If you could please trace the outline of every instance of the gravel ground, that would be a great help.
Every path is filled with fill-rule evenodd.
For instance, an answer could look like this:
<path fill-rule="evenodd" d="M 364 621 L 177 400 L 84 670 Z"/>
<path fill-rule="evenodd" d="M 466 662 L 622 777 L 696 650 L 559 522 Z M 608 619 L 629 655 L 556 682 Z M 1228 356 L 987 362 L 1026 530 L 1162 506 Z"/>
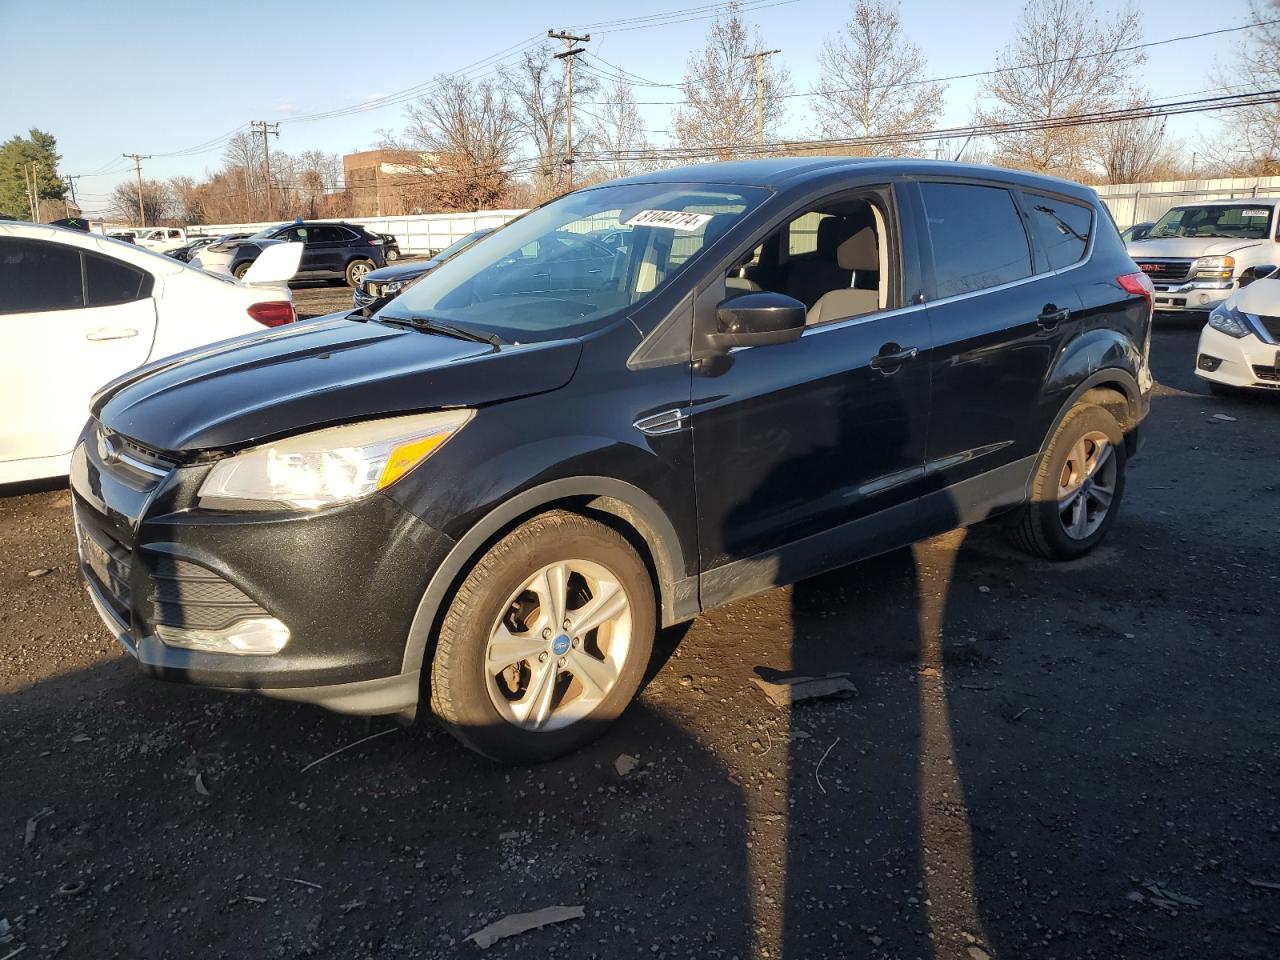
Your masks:
<path fill-rule="evenodd" d="M 570 758 L 529 769 L 500 768 L 467 753 L 428 721 L 406 730 L 296 706 L 143 679 L 108 639 L 78 584 L 65 487 L 0 495 L 0 959 L 25 946 L 24 957 L 470 957 L 479 949 L 463 938 L 504 915 L 555 905 L 583 905 L 586 916 L 499 942 L 490 955 L 622 958 L 1265 958 L 1280 957 L 1280 706 L 1274 608 L 1280 526 L 1280 398 L 1213 400 L 1191 374 L 1196 330 L 1168 324 L 1154 338 L 1158 387 L 1142 456 L 1132 462 L 1125 507 L 1106 547 L 1067 567 L 1026 559 L 993 527 L 974 528 L 726 607 L 662 637 L 654 676 L 636 705 L 604 739 Z M 750 682 L 757 669 L 849 672 L 856 697 L 774 709 Z M 344 287 L 298 297 L 317 313 L 350 299 Z M 614 765 L 622 753 L 639 759 L 624 777 Z M 387 731 L 334 757 L 331 751 Z"/>

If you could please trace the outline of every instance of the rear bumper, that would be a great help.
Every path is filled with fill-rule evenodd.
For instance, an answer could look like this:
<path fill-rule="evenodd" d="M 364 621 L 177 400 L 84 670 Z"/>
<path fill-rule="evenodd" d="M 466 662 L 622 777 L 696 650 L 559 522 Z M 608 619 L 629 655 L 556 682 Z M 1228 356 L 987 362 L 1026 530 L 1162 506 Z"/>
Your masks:
<path fill-rule="evenodd" d="M 1236 339 L 1206 325 L 1201 334 L 1198 347 L 1195 374 L 1202 379 L 1228 386 L 1264 390 L 1280 390 L 1280 344 L 1265 343 L 1256 334 Z"/>

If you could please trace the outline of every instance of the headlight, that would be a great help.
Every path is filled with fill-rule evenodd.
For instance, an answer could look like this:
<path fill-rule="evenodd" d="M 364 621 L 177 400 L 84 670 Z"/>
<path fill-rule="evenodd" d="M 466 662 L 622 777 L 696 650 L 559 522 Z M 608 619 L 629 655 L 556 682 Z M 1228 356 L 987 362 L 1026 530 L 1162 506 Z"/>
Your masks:
<path fill-rule="evenodd" d="M 406 281 L 389 281 L 383 285 L 383 295 L 396 292 L 405 286 Z"/>
<path fill-rule="evenodd" d="M 285 508 L 313 509 L 359 499 L 394 483 L 427 458 L 472 418 L 472 410 L 454 410 L 434 413 L 381 419 L 320 430 L 257 447 L 217 462 L 198 492 L 200 505 L 208 508 L 262 510 Z"/>
<path fill-rule="evenodd" d="M 1207 256 L 1198 258 L 1193 265 L 1193 274 L 1196 278 L 1205 279 L 1231 279 L 1234 273 L 1235 263 L 1233 256 Z"/>
<path fill-rule="evenodd" d="M 1214 309 L 1211 313 L 1208 322 L 1210 327 L 1234 338 L 1242 338 L 1254 332 L 1247 315 L 1233 307 L 1229 307 L 1224 304 Z"/>

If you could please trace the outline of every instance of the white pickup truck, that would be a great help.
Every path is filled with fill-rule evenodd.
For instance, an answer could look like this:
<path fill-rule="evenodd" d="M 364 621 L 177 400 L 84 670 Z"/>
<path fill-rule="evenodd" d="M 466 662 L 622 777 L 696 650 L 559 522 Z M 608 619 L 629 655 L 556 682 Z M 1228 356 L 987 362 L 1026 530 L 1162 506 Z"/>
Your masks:
<path fill-rule="evenodd" d="M 1277 209 L 1280 199 L 1268 198 L 1199 201 L 1173 207 L 1158 220 L 1147 237 L 1127 244 L 1129 255 L 1155 285 L 1154 306 L 1156 311 L 1185 312 L 1208 312 L 1230 297 L 1235 290 L 1280 265 L 1280 244 L 1277 240 Z"/>
<path fill-rule="evenodd" d="M 186 245 L 189 241 L 185 229 L 170 227 L 158 227 L 154 228 L 134 231 L 137 245 L 160 253 L 164 253 Z"/>

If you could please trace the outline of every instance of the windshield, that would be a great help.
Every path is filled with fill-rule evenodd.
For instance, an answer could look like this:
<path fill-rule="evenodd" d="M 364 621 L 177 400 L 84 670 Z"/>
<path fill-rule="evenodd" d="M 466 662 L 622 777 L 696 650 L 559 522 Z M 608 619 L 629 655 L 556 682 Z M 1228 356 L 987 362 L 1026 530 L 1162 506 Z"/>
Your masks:
<path fill-rule="evenodd" d="M 576 337 L 602 324 L 612 314 L 640 303 L 681 273 L 686 263 L 769 196 L 767 190 L 733 185 L 656 183 L 606 186 L 571 194 L 532 212 L 450 259 L 377 314 L 388 319 L 424 316 L 497 335 L 510 343 Z M 617 245 L 607 245 L 590 235 L 613 229 L 622 235 Z"/>
<path fill-rule="evenodd" d="M 432 259 L 442 262 L 452 257 L 479 239 L 493 231 L 489 229 L 475 231 L 452 243 L 435 255 Z"/>
<path fill-rule="evenodd" d="M 269 239 L 276 231 L 280 229 L 280 225 L 273 225 L 251 235 L 246 239 L 253 240 L 258 240 Z"/>
<path fill-rule="evenodd" d="M 1219 204 L 1199 206 L 1195 205 L 1174 207 L 1161 217 L 1148 235 L 1152 238 L 1188 237 L 1243 239 L 1263 239 L 1269 236 L 1272 208 L 1256 204 L 1242 203 L 1238 205 Z"/>

